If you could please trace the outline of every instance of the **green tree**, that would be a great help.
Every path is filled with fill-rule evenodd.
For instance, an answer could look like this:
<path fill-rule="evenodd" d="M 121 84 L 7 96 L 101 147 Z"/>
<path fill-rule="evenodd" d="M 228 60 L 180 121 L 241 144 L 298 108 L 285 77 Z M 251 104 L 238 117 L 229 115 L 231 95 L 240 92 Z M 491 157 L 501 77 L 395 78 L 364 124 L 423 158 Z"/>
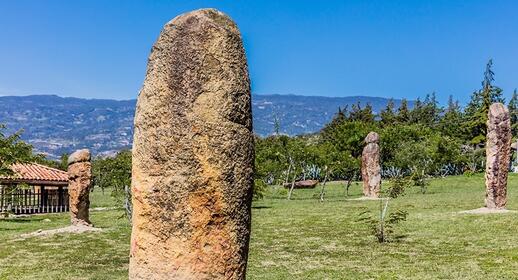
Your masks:
<path fill-rule="evenodd" d="M 421 124 L 425 124 L 428 126 L 435 126 L 440 119 L 440 115 L 443 111 L 436 99 L 436 95 L 434 91 L 432 94 L 427 94 L 424 100 L 425 101 L 421 101 L 419 97 L 415 102 L 413 109 L 409 111 L 410 123 Z"/>
<path fill-rule="evenodd" d="M 341 107 L 338 108 L 338 112 L 334 115 L 333 119 L 322 129 L 324 130 L 331 130 L 335 128 L 337 126 L 346 121 L 347 121 L 347 115 L 346 117 L 347 110 L 347 106 L 343 109 L 343 111 Z"/>
<path fill-rule="evenodd" d="M 372 107 L 368 102 L 364 108 L 362 108 L 360 102 L 356 103 L 358 104 L 353 104 L 352 107 L 351 111 L 348 118 L 349 121 L 358 121 L 367 123 L 371 123 L 375 121 L 375 117 L 372 110 Z"/>
<path fill-rule="evenodd" d="M 412 110 L 409 110 L 408 113 L 409 118 L 408 122 L 411 123 L 416 124 L 421 122 L 421 116 L 423 112 L 423 106 L 424 108 L 423 102 L 419 99 L 421 98 L 417 98 L 414 103 Z"/>
<path fill-rule="evenodd" d="M 65 172 L 68 168 L 68 162 L 69 154 L 67 153 L 63 153 L 60 158 L 58 165 L 58 169 L 65 170 Z"/>
<path fill-rule="evenodd" d="M 486 65 L 484 73 L 484 78 L 482 82 L 482 89 L 473 93 L 471 99 L 466 108 L 465 113 L 466 120 L 465 125 L 467 129 L 469 139 L 471 144 L 480 146 L 485 143 L 486 135 L 486 125 L 489 108 L 492 103 L 505 101 L 502 95 L 502 89 L 492 84 L 494 81 L 493 62 L 491 58 Z"/>
<path fill-rule="evenodd" d="M 436 94 L 437 93 L 433 92 L 431 94 L 427 95 L 426 96 L 424 102 L 424 114 L 421 119 L 422 119 L 424 123 L 434 126 L 440 119 L 440 116 L 444 109 L 440 107 L 438 102 L 436 98 Z"/>
<path fill-rule="evenodd" d="M 408 123 L 410 120 L 410 114 L 408 106 L 408 103 L 406 99 L 402 99 L 402 100 L 397 112 L 397 116 L 396 118 L 399 123 Z"/>
<path fill-rule="evenodd" d="M 508 107 L 510 115 L 512 130 L 513 135 L 516 136 L 518 135 L 518 93 L 516 88 L 513 93 L 512 97 L 508 105 Z"/>
<path fill-rule="evenodd" d="M 397 117 L 394 111 L 395 107 L 393 99 L 390 99 L 387 103 L 386 107 L 380 112 L 380 121 L 383 126 L 393 125 L 395 122 Z"/>
<path fill-rule="evenodd" d="M 33 151 L 33 147 L 21 140 L 22 131 L 19 131 L 10 135 L 6 135 L 5 131 L 7 126 L 0 124 L 0 174 L 5 175 L 13 174 L 10 167 L 13 163 L 20 162 L 35 162 L 45 164 L 48 162 L 43 154 L 35 154 Z"/>
<path fill-rule="evenodd" d="M 439 130 L 443 135 L 448 136 L 454 138 L 462 139 L 464 136 L 463 117 L 461 108 L 458 101 L 454 101 L 452 95 L 450 95 L 448 100 L 448 104 L 444 112 L 444 115 L 440 118 L 438 126 Z"/>
<path fill-rule="evenodd" d="M 124 150 L 117 153 L 114 157 L 96 158 L 92 162 L 92 169 L 94 185 L 99 187 L 103 190 L 110 188 L 113 196 L 119 199 L 123 199 L 125 192 L 124 193 L 125 188 L 131 185 L 131 150 Z"/>
<path fill-rule="evenodd" d="M 332 129 L 324 129 L 321 136 L 323 141 L 329 142 L 336 148 L 338 152 L 343 152 L 351 154 L 353 157 L 357 158 L 361 155 L 363 148 L 364 144 L 364 140 L 366 136 L 370 131 L 374 131 L 377 127 L 374 123 L 357 121 L 348 121 L 350 122 L 345 122 L 337 126 Z"/>
<path fill-rule="evenodd" d="M 359 167 L 359 161 L 352 156 L 349 151 L 341 151 L 329 141 L 325 142 L 321 142 L 317 147 L 317 151 L 315 159 L 316 164 L 320 167 L 319 169 L 321 173 L 319 177 L 323 178 L 321 181 L 320 202 L 324 202 L 326 183 L 332 179 L 343 179 L 347 180 L 346 187 L 346 194 L 352 178 Z"/>

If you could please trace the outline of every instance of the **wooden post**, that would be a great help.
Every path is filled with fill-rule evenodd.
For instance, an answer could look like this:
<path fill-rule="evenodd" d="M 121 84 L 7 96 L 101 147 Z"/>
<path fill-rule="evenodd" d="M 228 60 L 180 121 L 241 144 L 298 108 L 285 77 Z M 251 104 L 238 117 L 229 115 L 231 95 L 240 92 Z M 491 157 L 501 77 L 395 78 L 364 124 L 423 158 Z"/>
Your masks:
<path fill-rule="evenodd" d="M 2 186 L 0 186 L 0 212 L 3 212 L 4 210 L 4 187 Z"/>
<path fill-rule="evenodd" d="M 40 213 L 41 213 L 45 211 L 46 198 L 45 195 L 45 186 L 40 186 L 40 206 L 41 204 Z"/>
<path fill-rule="evenodd" d="M 63 187 L 61 186 L 59 187 L 58 188 L 58 198 L 59 212 L 63 212 L 64 205 L 63 200 L 64 202 L 63 195 Z"/>

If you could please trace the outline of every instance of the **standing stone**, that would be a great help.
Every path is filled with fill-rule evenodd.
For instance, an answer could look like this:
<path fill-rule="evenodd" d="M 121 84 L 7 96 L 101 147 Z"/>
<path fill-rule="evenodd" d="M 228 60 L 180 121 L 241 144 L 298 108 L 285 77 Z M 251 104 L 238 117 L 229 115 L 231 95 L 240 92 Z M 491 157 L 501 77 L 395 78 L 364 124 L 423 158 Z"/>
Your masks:
<path fill-rule="evenodd" d="M 68 172 L 69 184 L 68 188 L 69 198 L 69 205 L 72 225 L 76 225 L 91 226 L 91 223 L 89 219 L 89 207 L 90 203 L 89 199 L 89 195 L 91 183 L 91 164 L 90 160 L 91 158 L 89 150 L 83 149 L 84 150 L 79 150 L 70 155 L 68 159 Z"/>
<path fill-rule="evenodd" d="M 362 157 L 362 168 L 363 190 L 364 196 L 368 197 L 375 198 L 379 197 L 380 187 L 381 187 L 380 160 L 379 135 L 375 132 L 370 132 L 365 139 L 366 145 L 363 150 Z"/>
<path fill-rule="evenodd" d="M 486 171 L 485 175 L 486 185 L 486 196 L 485 203 L 487 208 L 494 209 L 504 209 L 507 201 L 507 183 L 508 171 L 510 160 L 511 130 L 510 117 L 509 112 L 506 106 L 500 103 L 495 103 L 490 106 L 488 115 L 486 145 Z"/>
<path fill-rule="evenodd" d="M 150 54 L 145 81 L 138 98 L 135 120 L 132 171 L 133 227 L 132 231 L 129 275 L 131 279 L 245 279 L 250 230 L 250 214 L 253 179 L 254 152 L 252 126 L 250 84 L 245 54 L 239 31 L 236 25 L 228 16 L 214 9 L 203 9 L 180 15 L 165 25 Z"/>

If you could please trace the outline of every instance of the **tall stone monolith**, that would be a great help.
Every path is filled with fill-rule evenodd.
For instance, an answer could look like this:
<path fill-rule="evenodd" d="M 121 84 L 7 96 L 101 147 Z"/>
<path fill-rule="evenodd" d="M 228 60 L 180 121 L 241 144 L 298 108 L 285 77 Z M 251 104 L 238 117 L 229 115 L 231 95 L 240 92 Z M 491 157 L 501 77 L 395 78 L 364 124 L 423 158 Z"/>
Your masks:
<path fill-rule="evenodd" d="M 363 150 L 362 155 L 362 168 L 363 192 L 365 197 L 375 198 L 379 197 L 380 190 L 381 186 L 380 161 L 380 157 L 379 136 L 376 132 L 371 132 L 366 136 L 365 141 L 366 145 Z"/>
<path fill-rule="evenodd" d="M 129 273 L 130 279 L 245 279 L 250 231 L 250 216 L 254 155 L 251 110 L 250 83 L 244 49 L 238 27 L 228 16 L 214 9 L 203 9 L 180 15 L 165 25 L 150 54 L 145 81 L 138 98 L 135 120 L 132 169 L 133 227 L 132 231 Z"/>
<path fill-rule="evenodd" d="M 91 158 L 89 150 L 85 149 L 78 150 L 70 155 L 68 159 L 68 173 L 69 183 L 68 187 L 69 201 L 69 205 L 72 225 L 83 226 L 91 226 L 91 223 L 89 219 L 89 205 L 90 207 L 89 194 L 92 180 L 91 171 Z"/>
<path fill-rule="evenodd" d="M 485 207 L 492 209 L 505 209 L 507 200 L 507 181 L 510 158 L 511 132 L 510 116 L 507 107 L 500 103 L 494 103 L 489 108 L 487 125 L 486 148 L 486 171 L 485 175 L 486 185 L 486 192 Z"/>

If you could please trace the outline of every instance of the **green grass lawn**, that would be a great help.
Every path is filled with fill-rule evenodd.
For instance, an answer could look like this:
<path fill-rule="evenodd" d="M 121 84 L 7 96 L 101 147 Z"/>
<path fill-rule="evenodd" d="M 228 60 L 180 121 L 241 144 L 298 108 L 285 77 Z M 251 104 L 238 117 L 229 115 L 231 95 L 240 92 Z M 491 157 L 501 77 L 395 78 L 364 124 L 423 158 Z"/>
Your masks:
<path fill-rule="evenodd" d="M 379 207 L 379 201 L 361 201 L 347 200 L 342 184 L 330 183 L 327 193 L 327 200 L 323 203 L 318 201 L 319 188 L 312 190 L 295 190 L 294 199 L 290 201 L 285 200 L 285 190 L 272 189 L 263 200 L 254 202 L 252 233 L 249 258 L 248 279 L 518 279 L 518 214 L 482 215 L 458 214 L 458 211 L 483 207 L 484 183 L 482 174 L 471 177 L 453 177 L 433 180 L 426 194 L 421 194 L 418 189 L 409 189 L 404 196 L 391 201 L 389 210 L 402 209 L 409 213 L 408 220 L 400 225 L 398 233 L 407 236 L 398 242 L 379 244 L 366 225 L 358 221 L 360 213 L 367 210 L 375 214 Z M 45 238 L 35 237 L 19 241 L 20 234 L 66 226 L 69 222 L 67 214 L 39 215 L 24 219 L 0 220 L 0 279 L 127 279 L 130 228 L 121 210 L 92 211 L 91 218 L 97 227 L 105 228 L 104 232 L 75 235 L 59 235 Z M 508 208 L 518 210 L 518 177 L 512 174 L 509 181 L 509 197 Z M 108 193 L 103 196 L 99 191 L 92 195 L 92 207 L 104 207 L 114 205 Z M 361 192 L 360 184 L 353 184 L 349 198 L 359 197 Z"/>

